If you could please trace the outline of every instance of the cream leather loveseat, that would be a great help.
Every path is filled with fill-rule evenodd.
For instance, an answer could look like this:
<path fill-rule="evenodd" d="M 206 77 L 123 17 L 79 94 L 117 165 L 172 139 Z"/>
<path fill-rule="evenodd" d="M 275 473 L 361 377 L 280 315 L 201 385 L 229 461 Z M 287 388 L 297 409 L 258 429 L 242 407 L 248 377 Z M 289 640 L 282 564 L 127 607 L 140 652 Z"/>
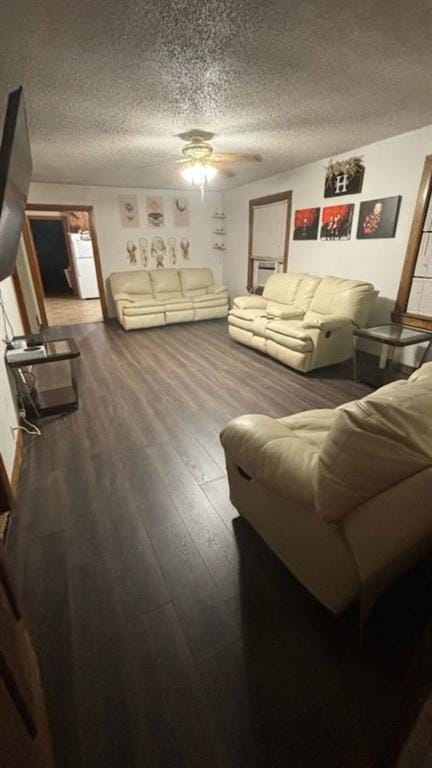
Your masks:
<path fill-rule="evenodd" d="M 263 415 L 242 416 L 230 422 L 220 435 L 225 450 L 232 503 L 309 591 L 336 615 L 360 596 L 365 611 L 396 574 L 412 565 L 432 548 L 432 363 L 426 363 L 407 380 L 394 382 L 360 400 L 346 404 L 334 410 L 312 410 L 277 420 Z"/>
<path fill-rule="evenodd" d="M 206 268 L 136 270 L 112 273 L 109 278 L 112 294 L 116 309 L 117 318 L 125 330 L 144 328 L 169 324 L 224 317 L 228 314 L 228 290 L 223 286 L 216 286 L 212 271 Z"/>
<path fill-rule="evenodd" d="M 372 284 L 335 277 L 318 277 L 307 274 L 286 273 L 271 276 L 267 282 L 262 296 L 245 296 L 235 298 L 229 316 L 229 334 L 234 340 L 255 348 L 302 372 L 343 361 L 352 357 L 352 331 L 354 327 L 364 325 L 377 295 Z"/>

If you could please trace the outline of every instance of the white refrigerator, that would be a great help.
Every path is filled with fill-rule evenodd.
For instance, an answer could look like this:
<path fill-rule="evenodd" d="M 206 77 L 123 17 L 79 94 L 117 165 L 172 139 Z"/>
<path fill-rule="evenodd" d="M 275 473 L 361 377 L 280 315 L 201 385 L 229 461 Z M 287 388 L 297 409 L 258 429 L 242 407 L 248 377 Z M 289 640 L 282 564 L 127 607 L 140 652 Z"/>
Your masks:
<path fill-rule="evenodd" d="M 69 234 L 71 245 L 71 249 L 79 296 L 82 299 L 99 298 L 99 292 L 92 243 L 90 239 L 82 239 L 81 234 Z"/>

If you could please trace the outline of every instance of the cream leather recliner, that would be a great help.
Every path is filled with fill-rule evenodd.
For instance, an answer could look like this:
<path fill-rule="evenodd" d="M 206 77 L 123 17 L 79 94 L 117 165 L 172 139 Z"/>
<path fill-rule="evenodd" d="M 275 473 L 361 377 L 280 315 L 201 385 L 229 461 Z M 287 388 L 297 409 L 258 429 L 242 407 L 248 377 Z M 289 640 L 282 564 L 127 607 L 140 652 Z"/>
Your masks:
<path fill-rule="evenodd" d="M 118 319 L 125 330 L 145 328 L 176 323 L 224 317 L 228 314 L 228 293 L 227 288 L 215 284 L 212 272 L 209 268 L 190 268 L 188 269 L 171 269 L 137 270 L 113 273 L 109 277 L 110 285 Z"/>
<path fill-rule="evenodd" d="M 262 296 L 247 296 L 235 298 L 228 319 L 230 336 L 237 341 L 257 349 L 302 372 L 344 361 L 352 357 L 352 331 L 355 326 L 364 326 L 378 294 L 371 284 L 337 277 L 318 277 L 306 274 L 287 273 L 272 275 L 267 282 Z"/>
<path fill-rule="evenodd" d="M 332 612 L 339 614 L 353 601 L 361 597 L 364 612 L 398 573 L 410 567 L 432 548 L 432 363 L 426 363 L 406 381 L 393 382 L 360 400 L 348 403 L 336 409 L 314 410 L 279 419 L 261 415 L 246 415 L 231 421 L 221 433 L 228 471 L 231 501 L 305 587 Z"/>

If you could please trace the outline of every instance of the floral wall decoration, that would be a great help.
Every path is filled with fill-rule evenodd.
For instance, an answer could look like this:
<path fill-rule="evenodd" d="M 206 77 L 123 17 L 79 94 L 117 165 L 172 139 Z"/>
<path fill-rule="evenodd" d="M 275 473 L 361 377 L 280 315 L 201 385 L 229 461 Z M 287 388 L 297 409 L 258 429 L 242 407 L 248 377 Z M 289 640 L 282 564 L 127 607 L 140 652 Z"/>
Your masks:
<path fill-rule="evenodd" d="M 326 172 L 324 192 L 324 197 L 334 197 L 347 195 L 361 192 L 365 168 L 363 161 L 363 156 L 354 156 L 345 160 L 337 161 L 330 160 L 326 168 Z"/>

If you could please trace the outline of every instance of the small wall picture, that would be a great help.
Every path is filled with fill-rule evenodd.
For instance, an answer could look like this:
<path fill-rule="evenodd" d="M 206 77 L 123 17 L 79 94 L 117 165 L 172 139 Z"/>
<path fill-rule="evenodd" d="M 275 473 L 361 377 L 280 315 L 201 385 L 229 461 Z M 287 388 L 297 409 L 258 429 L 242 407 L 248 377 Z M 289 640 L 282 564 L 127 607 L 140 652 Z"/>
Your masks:
<path fill-rule="evenodd" d="M 129 240 L 126 245 L 127 258 L 131 266 L 136 266 L 137 264 L 137 247 L 135 243 L 133 241 Z"/>
<path fill-rule="evenodd" d="M 190 227 L 190 221 L 189 202 L 187 198 L 183 197 L 173 197 L 173 219 L 175 227 Z"/>
<path fill-rule="evenodd" d="M 190 260 L 190 243 L 188 238 L 184 237 L 180 240 L 180 250 L 183 260 Z"/>
<path fill-rule="evenodd" d="M 318 207 L 313 208 L 299 209 L 295 211 L 294 231 L 293 240 L 316 240 L 318 235 L 319 218 L 320 208 Z"/>
<path fill-rule="evenodd" d="M 168 255 L 171 265 L 175 266 L 177 262 L 176 237 L 169 237 L 167 241 L 167 245 Z"/>
<path fill-rule="evenodd" d="M 333 241 L 349 240 L 351 235 L 351 230 L 354 205 L 350 204 L 346 205 L 327 206 L 322 209 L 320 240 Z"/>
<path fill-rule="evenodd" d="M 164 240 L 160 236 L 156 236 L 152 239 L 151 248 L 151 257 L 154 262 L 154 266 L 157 268 L 165 268 L 164 258 L 165 259 L 167 249 Z"/>
<path fill-rule="evenodd" d="M 143 237 L 140 237 L 138 242 L 139 244 L 141 264 L 143 268 L 148 269 L 148 245 L 147 238 Z"/>
<path fill-rule="evenodd" d="M 354 156 L 341 161 L 336 161 L 330 160 L 326 168 L 326 172 L 324 194 L 324 198 L 347 195 L 361 192 L 365 169 L 362 156 Z"/>
<path fill-rule="evenodd" d="M 140 223 L 138 204 L 136 195 L 119 195 L 119 203 L 121 222 L 122 227 L 139 227 Z"/>
<path fill-rule="evenodd" d="M 147 222 L 150 227 L 159 228 L 164 226 L 164 207 L 163 198 L 159 196 L 146 196 L 146 210 Z"/>
<path fill-rule="evenodd" d="M 395 236 L 401 200 L 401 196 L 394 196 L 361 202 L 360 209 L 357 232 L 357 239 L 363 239 L 393 238 Z"/>

